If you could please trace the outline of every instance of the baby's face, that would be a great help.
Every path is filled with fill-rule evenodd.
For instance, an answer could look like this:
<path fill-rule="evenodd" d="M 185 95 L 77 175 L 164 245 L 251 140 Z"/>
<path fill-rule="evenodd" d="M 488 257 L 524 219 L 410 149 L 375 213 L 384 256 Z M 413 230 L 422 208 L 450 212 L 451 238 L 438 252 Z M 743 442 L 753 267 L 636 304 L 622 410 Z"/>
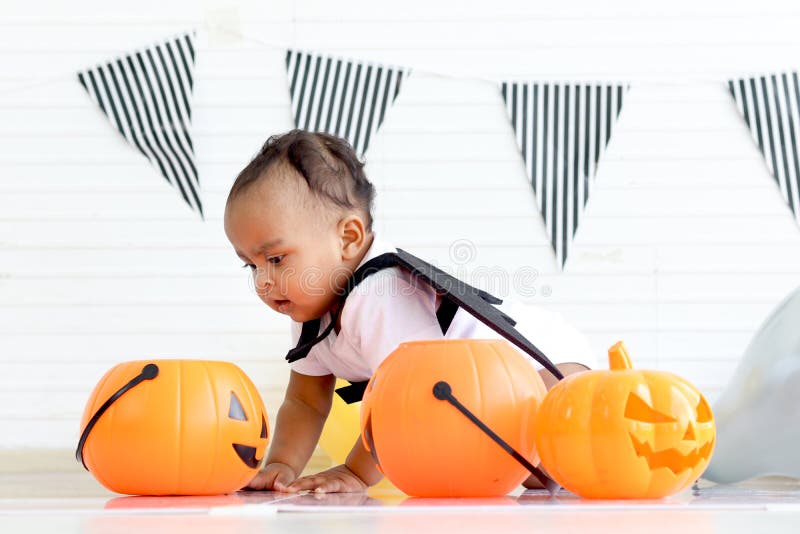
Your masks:
<path fill-rule="evenodd" d="M 263 180 L 243 192 L 227 206 L 225 214 L 225 231 L 237 254 L 252 271 L 257 295 L 271 308 L 299 322 L 321 317 L 330 309 L 349 274 L 345 269 L 335 220 L 321 215 L 321 210 L 327 209 L 317 201 L 303 196 L 308 194 L 305 183 L 288 187 L 284 180 Z"/>

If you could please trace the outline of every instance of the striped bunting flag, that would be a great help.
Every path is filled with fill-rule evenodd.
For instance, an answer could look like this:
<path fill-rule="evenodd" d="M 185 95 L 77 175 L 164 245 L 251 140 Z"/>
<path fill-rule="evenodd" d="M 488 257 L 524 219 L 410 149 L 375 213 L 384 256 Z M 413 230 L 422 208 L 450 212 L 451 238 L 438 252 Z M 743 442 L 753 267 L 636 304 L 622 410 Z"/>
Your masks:
<path fill-rule="evenodd" d="M 188 205 L 203 215 L 202 204 L 199 195 L 199 182 L 190 130 L 191 122 L 191 100 L 195 59 L 194 32 L 192 32 L 77 73 L 78 79 L 94 101 L 126 140 L 158 168 L 166 180 L 177 190 Z"/>
<path fill-rule="evenodd" d="M 784 199 L 789 205 L 797 222 L 800 223 L 800 154 L 797 149 L 800 144 L 800 85 L 797 72 L 786 73 L 728 81 L 728 86 L 733 98 L 765 160 L 769 171 L 777 182 Z"/>
<path fill-rule="evenodd" d="M 573 238 L 592 188 L 598 162 L 611 136 L 612 128 L 618 117 L 627 87 L 622 85 L 599 85 L 550 83 L 504 82 L 501 86 L 502 95 L 536 196 L 539 210 L 545 222 L 547 232 L 559 264 L 563 268 L 570 251 Z"/>
<path fill-rule="evenodd" d="M 329 133 L 347 139 L 360 156 L 364 155 L 372 138 L 384 120 L 386 111 L 398 96 L 403 82 L 411 72 L 406 70 L 350 61 L 288 49 L 286 55 L 286 64 L 289 82 L 293 117 L 296 127 L 304 130 Z"/>

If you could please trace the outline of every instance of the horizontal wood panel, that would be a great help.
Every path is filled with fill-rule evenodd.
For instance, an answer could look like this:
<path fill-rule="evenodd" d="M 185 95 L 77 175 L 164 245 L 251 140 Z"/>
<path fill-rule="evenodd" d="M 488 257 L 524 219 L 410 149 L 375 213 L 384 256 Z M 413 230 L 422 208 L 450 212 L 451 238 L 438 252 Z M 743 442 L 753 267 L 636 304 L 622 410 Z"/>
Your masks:
<path fill-rule="evenodd" d="M 0 338 L 0 360 L 3 364 L 26 363 L 36 367 L 45 367 L 66 362 L 75 362 L 86 365 L 92 364 L 110 366 L 121 361 L 142 359 L 148 357 L 234 360 L 238 362 L 284 362 L 283 358 L 291 343 L 289 321 L 284 321 L 270 327 L 256 330 L 239 330 L 234 322 L 227 325 L 227 330 L 221 331 L 186 332 L 176 328 L 163 332 L 150 331 L 138 333 L 109 328 L 97 333 L 88 333 L 77 331 L 56 331 L 52 328 L 34 335 L 16 332 L 5 333 Z"/>
<path fill-rule="evenodd" d="M 785 295 L 800 283 L 800 230 L 725 87 L 726 78 L 795 68 L 800 14 L 792 4 L 775 0 L 649 3 L 628 0 L 602 4 L 594 1 L 473 3 L 408 0 L 401 8 L 367 0 L 333 3 L 325 0 L 213 3 L 141 1 L 135 6 L 88 0 L 67 3 L 52 1 L 9 6 L 0 22 L 0 398 L 0 448 L 74 447 L 83 406 L 100 374 L 120 361 L 163 356 L 237 361 L 261 390 L 273 423 L 289 372 L 283 357 L 290 344 L 287 318 L 270 312 L 256 297 L 223 232 L 222 215 L 229 185 L 269 135 L 293 127 L 283 46 L 414 68 L 367 154 L 367 172 L 378 190 L 375 226 L 383 237 L 480 286 L 497 291 L 521 272 L 524 286 L 508 285 L 508 296 L 557 311 L 585 333 L 603 368 L 608 347 L 621 338 L 630 347 L 636 367 L 667 370 L 688 377 L 713 401 L 722 392 L 756 330 Z M 503 79 L 573 82 L 631 82 L 624 106 L 602 160 L 565 269 L 558 266 L 497 85 Z M 126 144 L 74 78 L 76 71 L 192 28 L 199 29 L 192 126 L 206 218 L 201 222 L 147 160 Z"/>

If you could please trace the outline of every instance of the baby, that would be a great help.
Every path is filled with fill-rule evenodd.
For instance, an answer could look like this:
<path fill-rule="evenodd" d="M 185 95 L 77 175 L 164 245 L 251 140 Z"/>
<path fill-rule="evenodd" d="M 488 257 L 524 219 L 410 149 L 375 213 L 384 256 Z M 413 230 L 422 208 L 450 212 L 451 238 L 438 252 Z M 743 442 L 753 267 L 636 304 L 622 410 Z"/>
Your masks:
<path fill-rule="evenodd" d="M 298 342 L 303 322 L 320 319 L 319 333 L 330 333 L 312 346 L 306 357 L 293 362 L 284 401 L 278 412 L 272 442 L 263 468 L 248 486 L 253 489 L 286 491 L 357 492 L 377 483 L 382 477 L 372 458 L 357 439 L 345 463 L 312 476 L 299 477 L 314 450 L 331 407 L 336 377 L 356 382 L 368 380 L 380 363 L 402 342 L 421 339 L 462 338 L 498 338 L 494 332 L 460 308 L 444 334 L 435 314 L 441 300 L 435 291 L 398 267 L 385 269 L 364 279 L 345 299 L 340 298 L 350 278 L 360 265 L 385 252 L 397 251 L 373 232 L 372 208 L 375 192 L 353 150 L 345 140 L 326 134 L 294 130 L 282 135 L 270 137 L 257 155 L 239 174 L 229 193 L 224 216 L 225 231 L 236 252 L 252 272 L 257 294 L 270 308 L 291 318 L 294 344 Z M 564 332 L 562 325 L 546 312 L 535 312 L 538 332 Z M 570 354 L 569 363 L 557 364 L 564 375 L 587 369 Z M 529 338 L 555 362 L 560 358 L 547 350 L 547 340 Z M 548 388 L 556 381 L 548 371 L 539 370 Z M 588 353 L 582 347 L 575 352 Z"/>

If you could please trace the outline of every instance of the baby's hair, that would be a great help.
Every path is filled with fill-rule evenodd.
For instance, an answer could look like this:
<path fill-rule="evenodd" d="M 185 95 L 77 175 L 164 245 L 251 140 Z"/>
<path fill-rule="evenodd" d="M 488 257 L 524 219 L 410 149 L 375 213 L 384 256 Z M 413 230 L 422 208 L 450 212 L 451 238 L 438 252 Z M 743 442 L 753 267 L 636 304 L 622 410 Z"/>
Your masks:
<path fill-rule="evenodd" d="M 350 144 L 344 139 L 332 135 L 295 129 L 283 134 L 270 136 L 255 157 L 238 175 L 229 193 L 228 203 L 251 186 L 265 178 L 265 171 L 275 164 L 288 164 L 304 178 L 312 194 L 342 209 L 357 209 L 363 212 L 366 217 L 365 223 L 367 231 L 372 231 L 372 211 L 375 194 L 374 186 L 367 179 L 363 169 L 364 165 L 358 158 Z"/>

